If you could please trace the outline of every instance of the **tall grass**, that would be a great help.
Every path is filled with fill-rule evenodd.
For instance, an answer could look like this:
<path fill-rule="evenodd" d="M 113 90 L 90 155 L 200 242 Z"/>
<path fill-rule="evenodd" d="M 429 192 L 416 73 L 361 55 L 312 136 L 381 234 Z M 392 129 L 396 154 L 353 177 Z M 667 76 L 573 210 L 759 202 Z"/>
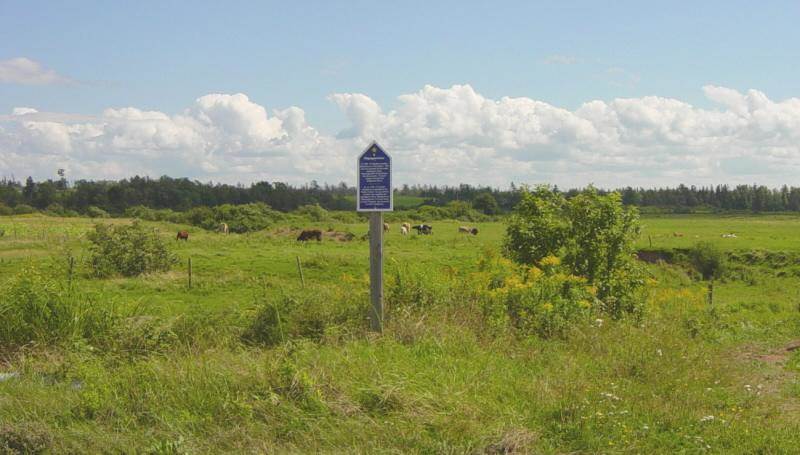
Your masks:
<path fill-rule="evenodd" d="M 54 279 L 46 272 L 39 268 L 28 266 L 1 287 L 0 292 L 0 347 L 6 349 L 34 343 L 47 345 L 54 344 L 63 344 L 78 340 L 84 340 L 92 343 L 109 341 L 119 321 L 119 317 L 107 302 L 98 302 L 93 297 L 70 290 L 65 282 Z"/>

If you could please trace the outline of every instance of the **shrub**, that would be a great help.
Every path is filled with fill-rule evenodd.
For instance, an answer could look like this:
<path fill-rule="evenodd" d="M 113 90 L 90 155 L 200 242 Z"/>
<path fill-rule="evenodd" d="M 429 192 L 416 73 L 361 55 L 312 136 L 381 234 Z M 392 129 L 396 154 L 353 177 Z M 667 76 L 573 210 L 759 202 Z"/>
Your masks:
<path fill-rule="evenodd" d="M 270 208 L 267 204 L 258 203 L 235 205 L 228 204 L 212 207 L 197 207 L 185 213 L 183 219 L 189 223 L 207 230 L 217 230 L 222 222 L 228 224 L 230 232 L 243 233 L 257 231 L 267 228 L 275 222 L 284 218 L 282 214 Z"/>
<path fill-rule="evenodd" d="M 643 301 L 639 292 L 644 283 L 643 272 L 633 257 L 634 253 L 634 243 L 640 232 L 638 213 L 634 207 L 625 207 L 618 192 L 600 195 L 594 188 L 590 187 L 568 201 L 569 230 L 565 244 L 564 262 L 572 274 L 586 277 L 589 283 L 597 286 L 599 299 L 606 303 L 607 310 L 617 317 L 623 313 L 636 311 Z"/>
<path fill-rule="evenodd" d="M 35 213 L 35 209 L 29 205 L 23 204 L 18 204 L 14 209 L 14 213 L 18 215 Z"/>
<path fill-rule="evenodd" d="M 0 216 L 9 216 L 14 214 L 14 210 L 12 208 L 0 203 Z"/>
<path fill-rule="evenodd" d="M 532 265 L 538 263 L 542 258 L 553 255 L 559 255 L 568 233 L 569 225 L 564 213 L 566 202 L 562 195 L 545 186 L 539 186 L 533 192 L 523 191 L 520 201 L 509 218 L 503 245 L 506 255 L 518 263 Z"/>
<path fill-rule="evenodd" d="M 108 212 L 96 206 L 89 206 L 86 211 L 86 215 L 92 218 L 107 218 L 110 216 Z"/>
<path fill-rule="evenodd" d="M 710 242 L 698 242 L 689 252 L 689 258 L 692 264 L 705 280 L 721 277 L 727 267 L 725 255 L 717 246 Z"/>
<path fill-rule="evenodd" d="M 0 294 L 0 318 L 3 322 L 0 326 L 0 346 L 5 347 L 20 346 L 34 342 L 49 344 L 54 344 L 82 339 L 92 342 L 108 339 L 117 321 L 117 317 L 107 306 L 98 304 L 88 297 L 74 294 L 67 289 L 65 284 L 50 278 L 49 274 L 31 267 L 23 270 L 4 285 Z"/>
<path fill-rule="evenodd" d="M 146 273 L 168 271 L 177 261 L 177 257 L 169 251 L 164 243 L 153 230 L 149 230 L 138 221 L 134 221 L 131 225 L 110 226 L 101 224 L 95 225 L 95 231 L 89 234 L 90 246 L 90 261 L 92 270 L 95 276 L 106 277 L 115 274 L 120 274 L 124 276 L 134 276 Z"/>
<path fill-rule="evenodd" d="M 587 283 L 597 288 L 597 296 L 604 304 L 604 308 L 615 317 L 637 311 L 642 303 L 640 292 L 644 283 L 643 271 L 633 258 L 635 238 L 639 235 L 638 214 L 634 208 L 624 206 L 618 193 L 601 195 L 591 186 L 568 201 L 561 194 L 541 185 L 532 192 L 524 191 L 520 201 L 509 220 L 504 241 L 504 251 L 509 258 L 521 264 L 541 267 L 543 258 L 555 257 L 562 260 L 567 273 L 585 278 Z"/>
<path fill-rule="evenodd" d="M 50 203 L 46 208 L 44 212 L 48 215 L 53 216 L 63 216 L 65 210 L 63 206 L 61 204 L 57 203 Z"/>
<path fill-rule="evenodd" d="M 132 218 L 137 218 L 142 220 L 155 221 L 155 215 L 154 210 L 147 207 L 140 205 L 127 208 L 124 213 L 125 217 Z"/>
<path fill-rule="evenodd" d="M 541 260 L 542 267 L 515 264 L 505 258 L 490 258 L 482 262 L 481 269 L 487 296 L 484 306 L 484 314 L 490 326 L 503 330 L 508 324 L 527 334 L 535 334 L 544 338 L 559 337 L 566 335 L 570 328 L 581 321 L 585 321 L 597 305 L 596 288 L 588 285 L 586 278 L 564 273 L 556 256 L 549 256 Z"/>
<path fill-rule="evenodd" d="M 296 211 L 297 214 L 307 217 L 310 220 L 314 222 L 325 221 L 329 216 L 328 211 L 323 208 L 318 204 L 314 204 L 312 205 L 306 205 L 299 207 Z"/>

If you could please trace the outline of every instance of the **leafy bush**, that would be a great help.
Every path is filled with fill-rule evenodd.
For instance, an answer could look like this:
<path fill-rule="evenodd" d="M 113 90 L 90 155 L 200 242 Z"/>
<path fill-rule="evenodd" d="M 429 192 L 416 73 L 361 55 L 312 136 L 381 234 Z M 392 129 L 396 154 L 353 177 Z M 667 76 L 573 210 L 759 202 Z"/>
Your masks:
<path fill-rule="evenodd" d="M 93 342 L 109 338 L 117 322 L 117 317 L 107 306 L 98 304 L 88 297 L 74 294 L 67 289 L 65 284 L 52 279 L 49 273 L 30 267 L 23 270 L 4 285 L 0 294 L 0 318 L 3 322 L 0 326 L 0 347 L 9 347 L 20 346 L 34 342 L 52 344 L 83 339 Z"/>
<path fill-rule="evenodd" d="M 35 209 L 29 205 L 23 204 L 18 204 L 14 209 L 14 213 L 18 215 L 35 213 Z"/>
<path fill-rule="evenodd" d="M 604 304 L 604 308 L 615 317 L 637 311 L 642 302 L 640 291 L 644 283 L 643 272 L 633 258 L 633 243 L 639 232 L 638 214 L 634 208 L 624 206 L 618 193 L 601 195 L 592 187 L 588 188 L 569 200 L 547 186 L 541 186 L 532 191 L 524 191 L 520 202 L 509 219 L 504 242 L 504 250 L 507 256 L 521 264 L 541 267 L 541 261 L 552 256 L 561 260 L 567 273 L 585 278 L 587 283 L 597 288 L 597 296 Z"/>
<path fill-rule="evenodd" d="M 312 221 L 317 222 L 326 220 L 329 216 L 328 211 L 323 208 L 318 204 L 314 204 L 312 205 L 306 205 L 299 207 L 296 211 L 296 213 L 307 218 Z"/>
<path fill-rule="evenodd" d="M 282 214 L 272 209 L 268 205 L 261 203 L 251 203 L 253 204 L 234 205 L 226 204 L 213 207 L 197 207 L 189 211 L 184 215 L 184 219 L 189 223 L 207 230 L 217 230 L 222 222 L 228 224 L 230 232 L 241 233 L 252 232 L 262 230 L 285 218 Z"/>
<path fill-rule="evenodd" d="M 689 252 L 689 257 L 692 264 L 698 272 L 702 275 L 703 279 L 707 280 L 721 277 L 727 267 L 725 255 L 720 248 L 710 242 L 698 242 Z"/>
<path fill-rule="evenodd" d="M 0 216 L 9 216 L 14 214 L 14 210 L 12 208 L 0 203 Z"/>
<path fill-rule="evenodd" d="M 92 270 L 95 276 L 102 277 L 118 274 L 125 276 L 134 276 L 146 273 L 168 271 L 177 261 L 177 257 L 169 251 L 164 243 L 153 230 L 148 229 L 139 222 L 135 221 L 130 225 L 111 226 L 100 224 L 95 225 L 95 231 L 89 234 L 90 245 L 90 261 Z"/>
<path fill-rule="evenodd" d="M 48 215 L 53 216 L 63 216 L 63 215 L 65 211 L 64 207 L 60 204 L 58 203 L 50 203 L 46 208 L 44 212 Z"/>
<path fill-rule="evenodd" d="M 643 272 L 633 257 L 635 252 L 634 243 L 640 232 L 638 213 L 635 208 L 623 206 L 619 192 L 601 196 L 594 188 L 590 187 L 568 201 L 569 230 L 565 244 L 564 260 L 565 264 L 572 274 L 585 277 L 589 283 L 597 286 L 599 299 L 605 302 L 607 310 L 615 316 L 636 311 L 641 304 L 643 299 L 639 292 L 645 282 Z"/>
<path fill-rule="evenodd" d="M 96 206 L 89 206 L 86 210 L 86 215 L 92 218 L 106 218 L 110 217 L 108 212 Z"/>
<path fill-rule="evenodd" d="M 515 264 L 507 259 L 490 257 L 483 260 L 480 266 L 482 279 L 487 293 L 487 298 L 484 304 L 484 314 L 490 326 L 503 330 L 509 324 L 525 333 L 535 334 L 545 338 L 564 336 L 572 326 L 581 321 L 587 320 L 598 303 L 596 296 L 596 288 L 588 285 L 586 278 L 564 273 L 560 265 L 560 260 L 554 256 L 549 256 L 541 260 L 541 267 Z"/>
<path fill-rule="evenodd" d="M 565 215 L 565 208 L 566 202 L 563 196 L 547 187 L 541 185 L 532 192 L 524 191 L 519 202 L 508 221 L 503 247 L 507 256 L 518 263 L 531 265 L 537 263 L 546 256 L 559 255 L 560 251 L 566 240 L 569 229 L 569 221 Z"/>

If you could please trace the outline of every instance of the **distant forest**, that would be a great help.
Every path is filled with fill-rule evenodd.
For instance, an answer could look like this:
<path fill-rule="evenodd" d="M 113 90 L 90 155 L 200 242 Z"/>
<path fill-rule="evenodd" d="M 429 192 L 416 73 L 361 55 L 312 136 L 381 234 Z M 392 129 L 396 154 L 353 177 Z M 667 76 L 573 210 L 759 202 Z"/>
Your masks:
<path fill-rule="evenodd" d="M 0 213 L 25 213 L 30 210 L 40 210 L 55 213 L 73 213 L 86 214 L 93 207 L 118 215 L 135 206 L 182 211 L 201 206 L 212 207 L 227 204 L 265 203 L 274 209 L 286 212 L 305 205 L 317 204 L 328 210 L 355 210 L 355 189 L 344 183 L 336 185 L 320 185 L 315 182 L 300 186 L 294 186 L 283 183 L 262 181 L 248 185 L 205 183 L 184 178 L 151 178 L 139 176 L 118 181 L 94 181 L 80 180 L 70 183 L 66 179 L 35 181 L 30 177 L 24 182 L 7 179 L 0 180 Z M 639 206 L 647 210 L 683 213 L 706 211 L 748 211 L 757 212 L 800 211 L 800 188 L 784 186 L 776 189 L 757 185 L 718 186 L 700 187 L 679 185 L 673 188 L 618 188 L 625 204 Z M 457 186 L 405 185 L 395 190 L 396 208 L 412 209 L 423 205 L 445 206 L 455 201 L 470 203 L 475 210 L 488 215 L 502 214 L 512 209 L 519 200 L 520 187 L 513 184 L 506 190 L 464 184 Z M 562 191 L 568 197 L 580 190 L 571 189 Z"/>

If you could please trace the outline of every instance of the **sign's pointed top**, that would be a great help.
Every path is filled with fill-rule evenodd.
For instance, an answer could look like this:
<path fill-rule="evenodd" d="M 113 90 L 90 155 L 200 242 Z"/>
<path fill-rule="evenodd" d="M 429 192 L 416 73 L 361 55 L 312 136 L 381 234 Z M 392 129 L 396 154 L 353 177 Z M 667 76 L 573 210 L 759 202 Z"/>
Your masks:
<path fill-rule="evenodd" d="M 363 157 L 369 154 L 371 156 L 384 155 L 388 157 L 389 155 L 376 141 L 372 141 L 363 152 L 359 157 Z"/>

